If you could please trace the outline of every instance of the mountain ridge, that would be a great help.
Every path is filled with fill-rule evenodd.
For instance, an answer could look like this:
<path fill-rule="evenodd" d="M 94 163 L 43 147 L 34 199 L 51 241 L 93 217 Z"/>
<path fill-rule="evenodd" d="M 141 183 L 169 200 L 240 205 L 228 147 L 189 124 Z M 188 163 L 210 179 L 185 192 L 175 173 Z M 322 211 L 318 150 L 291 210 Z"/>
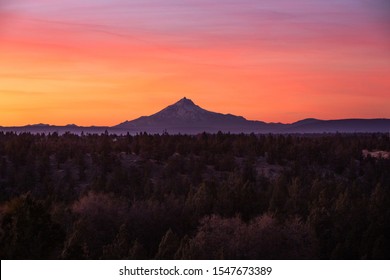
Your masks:
<path fill-rule="evenodd" d="M 132 133 L 133 134 L 145 132 L 149 133 L 194 134 L 205 132 L 212 133 L 220 132 L 233 133 L 330 133 L 343 132 L 347 133 L 372 132 L 390 132 L 390 119 L 383 118 L 369 119 L 352 118 L 348 119 L 324 120 L 313 118 L 307 118 L 290 124 L 278 123 L 267 123 L 262 121 L 248 120 L 244 117 L 231 114 L 224 114 L 206 110 L 196 104 L 190 99 L 184 97 L 178 101 L 149 116 L 142 116 L 133 120 L 123 122 L 113 126 L 90 126 L 86 127 L 73 124 L 69 124 L 65 126 L 56 126 L 42 123 L 16 127 L 0 127 L 0 131 L 30 132 L 35 133 L 52 133 L 56 132 L 61 133 L 71 132 L 76 133 L 102 133 L 106 132 L 120 134 Z"/>

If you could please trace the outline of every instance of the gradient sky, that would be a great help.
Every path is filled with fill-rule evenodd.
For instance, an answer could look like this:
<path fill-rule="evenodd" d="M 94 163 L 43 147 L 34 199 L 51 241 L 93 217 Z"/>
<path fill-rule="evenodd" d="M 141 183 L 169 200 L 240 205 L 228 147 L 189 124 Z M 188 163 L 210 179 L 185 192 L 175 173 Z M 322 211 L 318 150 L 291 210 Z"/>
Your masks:
<path fill-rule="evenodd" d="M 113 125 L 145 115 L 149 115 L 186 96 L 205 109 L 244 116 L 248 119 L 287 123 L 310 117 L 325 119 L 352 118 L 390 118 L 390 0 L 147 0 L 0 0 L 0 125 L 4 126 L 43 123 L 62 125 L 73 123 L 80 125 Z"/>

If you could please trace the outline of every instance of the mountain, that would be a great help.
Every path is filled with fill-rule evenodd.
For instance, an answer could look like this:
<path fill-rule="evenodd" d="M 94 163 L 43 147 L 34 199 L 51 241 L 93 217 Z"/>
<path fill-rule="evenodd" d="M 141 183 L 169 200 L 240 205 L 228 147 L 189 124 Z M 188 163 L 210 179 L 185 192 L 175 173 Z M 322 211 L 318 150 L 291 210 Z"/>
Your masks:
<path fill-rule="evenodd" d="M 258 121 L 249 121 L 242 117 L 229 114 L 224 114 L 213 112 L 203 109 L 197 105 L 191 100 L 184 97 L 184 98 L 160 111 L 150 116 L 144 116 L 134 120 L 124 122 L 114 127 L 115 128 L 121 130 L 126 130 L 134 132 L 140 132 L 144 131 L 156 133 L 168 132 L 169 133 L 187 133 L 210 132 L 216 132 L 220 131 L 231 132 L 251 132 L 267 128 L 268 124 Z"/>
<path fill-rule="evenodd" d="M 40 133 L 52 133 L 56 132 L 60 134 L 68 132 L 78 134 L 85 133 L 98 134 L 107 132 L 115 134 L 124 134 L 129 133 L 134 134 L 143 132 L 152 133 L 162 133 L 166 132 L 172 134 L 195 134 L 204 132 L 215 133 L 219 131 L 223 132 L 238 133 L 332 133 L 340 132 L 343 133 L 366 133 L 377 132 L 390 133 L 390 119 L 352 119 L 330 120 L 321 120 L 312 118 L 301 120 L 291 124 L 273 123 L 267 123 L 260 121 L 254 121 L 248 120 L 241 116 L 237 116 L 230 114 L 223 114 L 206 110 L 197 105 L 191 100 L 185 97 L 177 102 L 150 116 L 143 116 L 134 120 L 124 122 L 112 127 L 100 127 L 96 126 L 88 127 L 82 127 L 72 124 L 64 126 L 55 126 L 44 124 L 29 125 L 20 127 L 0 127 L 0 131 L 6 132 L 11 131 L 19 133 L 23 132 Z"/>

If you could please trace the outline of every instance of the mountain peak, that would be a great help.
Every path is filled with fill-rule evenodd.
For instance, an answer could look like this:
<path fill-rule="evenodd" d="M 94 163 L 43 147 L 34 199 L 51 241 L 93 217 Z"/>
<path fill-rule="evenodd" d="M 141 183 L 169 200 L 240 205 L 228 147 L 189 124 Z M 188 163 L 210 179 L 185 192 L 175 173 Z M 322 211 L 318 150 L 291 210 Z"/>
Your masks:
<path fill-rule="evenodd" d="M 179 100 L 179 101 L 174 104 L 174 105 L 187 106 L 196 106 L 194 102 L 192 100 L 185 97 L 183 97 L 183 98 Z"/>
<path fill-rule="evenodd" d="M 156 114 L 154 114 L 160 117 L 167 118 L 171 119 L 176 118 L 184 120 L 185 119 L 191 119 L 193 120 L 198 118 L 200 114 L 204 114 L 205 110 L 196 105 L 192 100 L 185 97 L 184 97 L 177 102 L 167 107 L 161 111 Z"/>

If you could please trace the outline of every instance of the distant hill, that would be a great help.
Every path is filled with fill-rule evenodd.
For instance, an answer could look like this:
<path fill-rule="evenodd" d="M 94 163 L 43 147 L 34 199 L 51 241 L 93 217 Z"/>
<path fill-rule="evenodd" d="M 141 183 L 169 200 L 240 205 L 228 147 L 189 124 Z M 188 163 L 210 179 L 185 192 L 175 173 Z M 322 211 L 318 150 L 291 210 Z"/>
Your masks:
<path fill-rule="evenodd" d="M 330 120 L 326 120 L 308 119 L 291 124 L 286 126 L 283 132 L 290 133 L 288 132 L 301 133 L 327 133 L 342 132 L 346 133 L 363 132 L 390 132 L 390 119 L 352 119 Z"/>
<path fill-rule="evenodd" d="M 36 134 L 42 134 L 40 133 L 46 134 L 53 133 L 58 132 L 56 133 L 63 134 L 68 132 L 75 134 L 87 133 L 96 134 L 100 134 L 110 130 L 110 127 L 106 127 L 92 126 L 86 127 L 74 125 L 58 126 L 51 125 L 47 124 L 35 124 L 33 125 L 22 126 L 16 127 L 0 127 L 0 131 L 7 132 L 14 132 L 19 133 L 28 132 Z"/>
<path fill-rule="evenodd" d="M 223 132 L 238 133 L 334 133 L 338 132 L 345 133 L 390 132 L 390 119 L 352 119 L 330 120 L 320 120 L 312 118 L 301 120 L 292 124 L 270 123 L 248 120 L 241 116 L 237 116 L 230 114 L 223 114 L 206 110 L 197 105 L 192 100 L 184 98 L 154 114 L 121 123 L 112 127 L 100 127 L 96 126 L 88 127 L 82 127 L 74 125 L 60 126 L 54 126 L 45 124 L 29 125 L 21 127 L 0 127 L 0 131 L 30 132 L 33 133 L 50 133 L 57 132 L 61 134 L 68 132 L 79 134 L 83 133 L 102 133 L 106 132 L 120 134 L 124 134 L 129 133 L 134 134 L 144 132 L 150 133 L 191 134 L 195 134 L 204 132 L 215 133 L 219 131 Z"/>

